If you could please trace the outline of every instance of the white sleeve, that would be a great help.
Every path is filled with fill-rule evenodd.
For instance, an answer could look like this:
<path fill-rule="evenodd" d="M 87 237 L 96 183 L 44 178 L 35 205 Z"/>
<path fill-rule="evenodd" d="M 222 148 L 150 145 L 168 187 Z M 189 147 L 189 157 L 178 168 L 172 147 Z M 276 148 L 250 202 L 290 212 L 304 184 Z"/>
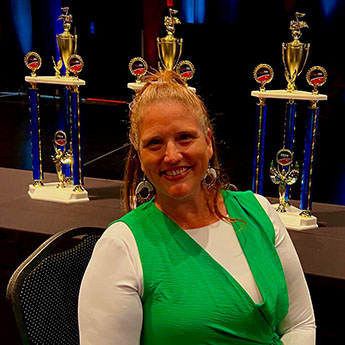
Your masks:
<path fill-rule="evenodd" d="M 80 345 L 108 345 L 112 344 L 131 345 L 138 345 L 140 341 L 140 336 L 142 324 L 142 306 L 140 297 L 142 293 L 142 269 L 138 251 L 133 235 L 127 226 L 123 223 L 118 222 L 109 227 L 96 244 L 90 261 L 84 275 L 80 290 L 78 307 L 80 340 Z"/>
<path fill-rule="evenodd" d="M 256 197 L 269 216 L 273 224 L 276 234 L 276 248 L 282 264 L 287 285 L 289 300 L 289 309 L 288 313 L 280 325 L 280 331 L 284 334 L 282 338 L 284 345 L 314 345 L 316 341 L 316 330 L 314 313 L 309 291 L 299 259 L 293 244 L 288 233 L 279 216 L 267 199 L 257 194 Z"/>

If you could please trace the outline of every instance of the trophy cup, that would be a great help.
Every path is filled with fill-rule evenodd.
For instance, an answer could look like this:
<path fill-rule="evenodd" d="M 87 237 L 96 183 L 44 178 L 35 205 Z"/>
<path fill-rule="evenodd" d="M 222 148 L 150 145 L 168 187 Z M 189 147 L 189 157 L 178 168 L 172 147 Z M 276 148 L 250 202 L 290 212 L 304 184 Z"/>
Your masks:
<path fill-rule="evenodd" d="M 72 15 L 68 13 L 69 7 L 63 7 L 62 10 L 66 14 L 61 14 L 58 18 L 58 20 L 63 20 L 63 26 L 64 32 L 56 36 L 59 52 L 62 58 L 64 65 L 66 69 L 66 77 L 70 76 L 69 75 L 68 66 L 68 59 L 73 53 L 76 54 L 77 50 L 77 35 L 72 35 L 69 31 L 71 27 L 72 19 Z M 54 62 L 55 67 L 59 66 L 59 61 L 56 66 Z"/>
<path fill-rule="evenodd" d="M 309 54 L 310 44 L 302 43 L 298 40 L 301 36 L 301 28 L 308 27 L 305 21 L 299 21 L 299 18 L 304 16 L 306 14 L 296 12 L 296 21 L 290 21 L 290 30 L 292 31 L 293 41 L 289 43 L 282 43 L 282 56 L 285 69 L 285 76 L 288 83 L 287 90 L 289 92 L 293 92 L 296 88 L 295 81 L 297 76 L 301 73 L 306 63 Z"/>
<path fill-rule="evenodd" d="M 291 169 L 293 162 L 293 155 L 291 151 L 284 148 L 279 150 L 276 156 L 277 168 L 275 168 L 272 160 L 270 168 L 270 178 L 273 183 L 279 185 L 279 204 L 277 210 L 279 212 L 286 212 L 286 207 L 290 205 L 286 201 L 285 197 L 286 191 L 286 185 L 292 185 L 297 181 L 299 173 L 299 167 L 297 161 L 295 164 L 295 168 Z"/>
<path fill-rule="evenodd" d="M 51 156 L 55 165 L 58 177 L 58 183 L 57 188 L 65 188 L 65 175 L 64 177 L 62 166 L 68 164 L 72 166 L 73 162 L 73 156 L 69 149 L 67 152 L 65 148 L 67 143 L 67 139 L 66 134 L 62 131 L 60 130 L 55 133 L 54 138 L 54 146 L 55 154 Z M 63 146 L 63 149 L 59 148 Z"/>
<path fill-rule="evenodd" d="M 167 34 L 164 38 L 157 38 L 158 53 L 161 64 L 159 63 L 159 70 L 163 70 L 162 69 L 161 63 L 165 70 L 173 70 L 177 64 L 181 55 L 182 51 L 183 38 L 177 39 L 174 36 L 175 28 L 175 24 L 181 24 L 180 20 L 176 17 L 172 16 L 179 11 L 169 8 L 169 12 L 170 16 L 166 16 L 164 20 L 164 24 L 166 28 Z"/>

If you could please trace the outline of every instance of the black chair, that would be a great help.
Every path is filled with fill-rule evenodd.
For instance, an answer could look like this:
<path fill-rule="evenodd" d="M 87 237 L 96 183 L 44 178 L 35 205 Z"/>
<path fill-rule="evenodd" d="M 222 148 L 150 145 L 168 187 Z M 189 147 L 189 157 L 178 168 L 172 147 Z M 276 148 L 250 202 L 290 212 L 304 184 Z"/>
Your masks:
<path fill-rule="evenodd" d="M 24 261 L 15 271 L 9 281 L 7 288 L 6 299 L 11 303 L 19 331 L 24 344 L 51 345 L 68 345 L 79 344 L 78 317 L 78 303 L 79 289 L 83 275 L 91 256 L 94 246 L 104 231 L 104 228 L 90 227 L 80 227 L 59 232 L 47 240 Z"/>

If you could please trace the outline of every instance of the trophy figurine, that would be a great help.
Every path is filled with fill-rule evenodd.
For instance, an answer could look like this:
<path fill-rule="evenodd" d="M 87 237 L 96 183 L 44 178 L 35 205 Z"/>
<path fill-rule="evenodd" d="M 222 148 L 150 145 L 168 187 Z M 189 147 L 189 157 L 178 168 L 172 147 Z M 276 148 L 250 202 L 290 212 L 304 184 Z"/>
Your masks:
<path fill-rule="evenodd" d="M 181 55 L 182 51 L 183 38 L 177 39 L 174 36 L 175 28 L 175 24 L 181 24 L 180 20 L 176 17 L 172 16 L 179 11 L 169 8 L 169 12 L 170 16 L 166 16 L 164 20 L 164 24 L 166 28 L 167 34 L 164 38 L 157 38 L 158 55 L 161 63 L 166 70 L 173 70 L 177 64 Z M 160 63 L 159 64 L 159 69 L 162 70 Z"/>
<path fill-rule="evenodd" d="M 310 44 L 302 43 L 298 40 L 301 36 L 301 28 L 309 28 L 305 21 L 299 21 L 299 18 L 303 17 L 306 14 L 296 12 L 296 21 L 290 21 L 290 30 L 292 31 L 293 41 L 289 43 L 282 43 L 282 56 L 285 69 L 285 76 L 288 83 L 287 90 L 289 92 L 293 92 L 296 88 L 295 81 L 297 76 L 301 73 L 306 63 L 309 54 Z"/>
<path fill-rule="evenodd" d="M 292 185 L 297 181 L 299 173 L 299 167 L 297 162 L 295 163 L 295 167 L 291 170 L 292 163 L 293 165 L 292 158 L 293 155 L 290 150 L 284 148 L 279 150 L 276 156 L 277 168 L 275 168 L 272 160 L 270 168 L 270 178 L 273 183 L 279 185 L 279 204 L 277 210 L 279 212 L 286 212 L 286 208 L 289 204 L 285 197 L 286 191 L 286 185 Z"/>
<path fill-rule="evenodd" d="M 62 10 L 66 14 L 61 14 L 58 18 L 58 20 L 63 20 L 63 26 L 64 32 L 56 36 L 59 52 L 63 62 L 66 69 L 66 77 L 68 77 L 69 73 L 67 65 L 68 59 L 72 54 L 76 54 L 77 50 L 77 35 L 72 35 L 69 31 L 71 27 L 72 19 L 72 15 L 68 13 L 69 7 L 63 7 Z M 54 62 L 55 67 L 59 66 L 59 61 L 56 65 Z"/>
<path fill-rule="evenodd" d="M 54 147 L 55 153 L 52 157 L 53 161 L 55 164 L 56 169 L 58 177 L 58 183 L 57 188 L 65 188 L 65 177 L 62 170 L 62 165 L 64 165 L 68 164 L 72 166 L 73 162 L 73 157 L 72 152 L 69 151 L 71 150 L 65 151 L 65 147 L 67 143 L 66 134 L 62 131 L 60 130 L 55 133 L 54 138 Z M 63 146 L 63 150 L 60 149 L 59 147 Z"/>

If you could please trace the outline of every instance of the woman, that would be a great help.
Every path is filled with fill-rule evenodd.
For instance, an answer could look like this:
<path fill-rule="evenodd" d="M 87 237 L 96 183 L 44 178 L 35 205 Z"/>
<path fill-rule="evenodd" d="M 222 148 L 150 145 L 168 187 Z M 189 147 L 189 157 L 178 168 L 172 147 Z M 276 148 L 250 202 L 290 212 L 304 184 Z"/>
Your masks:
<path fill-rule="evenodd" d="M 189 90 L 175 73 L 166 71 L 152 76 L 130 106 L 130 135 L 131 147 L 128 158 L 125 177 L 125 202 L 128 213 L 109 227 L 97 244 L 82 282 L 79 305 L 80 345 L 93 344 L 145 345 L 258 344 L 315 345 L 315 324 L 313 310 L 308 290 L 298 258 L 285 228 L 266 199 L 250 192 L 229 191 L 229 186 L 221 175 L 215 149 L 212 127 L 203 103 L 194 93 Z"/>

